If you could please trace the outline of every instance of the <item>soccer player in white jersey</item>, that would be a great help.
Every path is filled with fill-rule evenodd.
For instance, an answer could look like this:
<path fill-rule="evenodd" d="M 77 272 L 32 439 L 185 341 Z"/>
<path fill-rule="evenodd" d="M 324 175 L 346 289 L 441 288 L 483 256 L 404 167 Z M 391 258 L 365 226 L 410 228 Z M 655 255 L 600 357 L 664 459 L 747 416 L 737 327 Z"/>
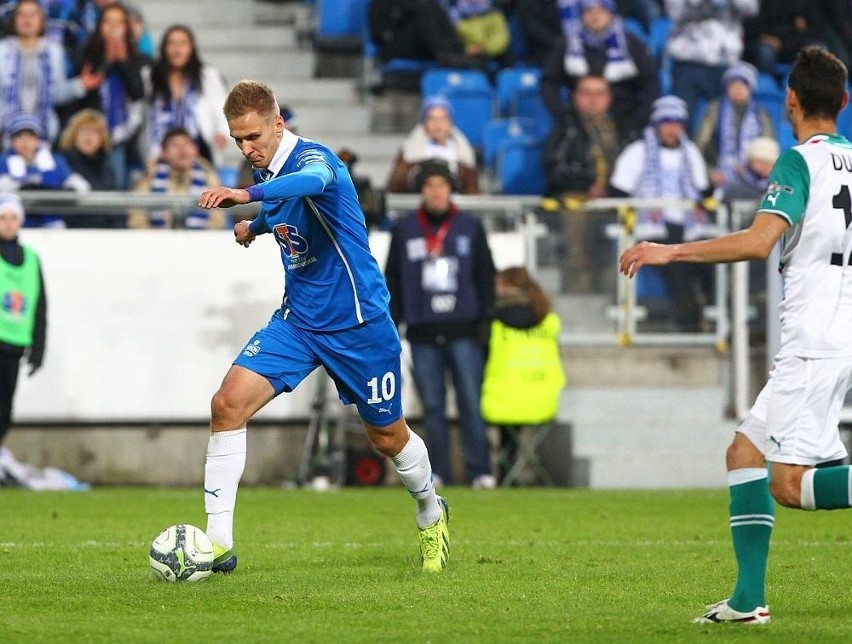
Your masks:
<path fill-rule="evenodd" d="M 696 623 L 735 622 L 761 624 L 771 621 L 765 597 L 765 577 L 769 544 L 774 522 L 774 499 L 786 507 L 808 510 L 849 508 L 852 504 L 852 474 L 848 465 L 827 465 L 844 458 L 847 452 L 838 435 L 839 413 L 852 379 L 852 143 L 836 133 L 836 116 L 847 104 L 847 70 L 838 58 L 817 46 L 801 49 L 789 77 L 785 106 L 799 144 L 784 152 L 773 167 L 768 188 L 750 228 L 710 240 L 668 246 L 643 242 L 623 252 L 619 269 L 631 278 L 642 266 L 684 262 L 708 263 L 765 260 L 777 242 L 783 238 L 781 258 L 783 297 L 780 307 L 781 343 L 767 382 L 727 450 L 731 532 L 738 569 L 737 582 L 729 598 L 708 606 Z"/>
<path fill-rule="evenodd" d="M 286 275 L 284 299 L 265 327 L 253 336 L 235 360 L 211 402 L 211 429 L 205 469 L 205 506 L 208 516 L 207 533 L 214 545 L 214 572 L 231 572 L 237 564 L 233 538 L 233 518 L 237 489 L 245 464 L 247 421 L 278 394 L 291 391 L 312 371 L 322 365 L 335 382 L 341 401 L 355 404 L 373 446 L 392 460 L 403 483 L 415 501 L 423 571 L 440 572 L 446 565 L 449 544 L 447 503 L 435 494 L 428 452 L 421 438 L 409 430 L 401 409 L 400 340 L 388 309 L 389 295 L 383 275 L 369 248 L 365 222 L 348 169 L 326 146 L 287 132 L 272 90 L 257 81 L 241 81 L 232 89 L 223 105 L 231 136 L 254 169 L 255 184 L 246 190 L 221 187 L 203 192 L 198 201 L 202 208 L 229 207 L 250 202 L 262 202 L 261 212 L 254 220 L 234 224 L 236 242 L 248 248 L 258 234 L 271 233 L 277 242 Z"/>

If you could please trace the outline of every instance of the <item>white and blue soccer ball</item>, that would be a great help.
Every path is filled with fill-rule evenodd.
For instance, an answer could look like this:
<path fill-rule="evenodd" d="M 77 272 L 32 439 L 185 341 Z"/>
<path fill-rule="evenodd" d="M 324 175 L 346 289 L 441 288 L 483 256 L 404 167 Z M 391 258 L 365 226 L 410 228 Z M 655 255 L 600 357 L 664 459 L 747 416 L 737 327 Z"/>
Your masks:
<path fill-rule="evenodd" d="M 196 582 L 204 580 L 211 575 L 214 556 L 212 543 L 203 531 L 197 527 L 189 524 L 177 524 L 169 527 L 159 534 L 152 543 L 149 555 L 149 562 L 155 577 L 159 580 L 169 582 Z"/>

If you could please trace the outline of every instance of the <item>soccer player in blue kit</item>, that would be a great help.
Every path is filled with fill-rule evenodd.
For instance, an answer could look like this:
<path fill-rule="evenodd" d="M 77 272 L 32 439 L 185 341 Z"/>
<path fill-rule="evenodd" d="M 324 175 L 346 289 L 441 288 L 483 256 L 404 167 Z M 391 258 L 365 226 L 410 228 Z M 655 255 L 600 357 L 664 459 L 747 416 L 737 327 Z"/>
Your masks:
<path fill-rule="evenodd" d="M 234 225 L 235 242 L 248 247 L 259 234 L 271 233 L 278 243 L 286 275 L 284 299 L 265 327 L 258 331 L 236 358 L 211 401 L 211 428 L 205 468 L 205 508 L 208 516 L 207 533 L 214 545 L 215 572 L 230 572 L 238 565 L 233 539 L 233 518 L 237 489 L 245 465 L 247 421 L 276 395 L 291 391 L 316 368 L 322 365 L 335 382 L 341 401 L 356 405 L 368 436 L 377 450 L 391 459 L 403 483 L 416 502 L 416 518 L 420 533 L 422 570 L 439 573 L 446 566 L 449 544 L 447 503 L 435 493 L 427 448 L 421 438 L 409 429 L 401 411 L 400 340 L 388 310 L 389 296 L 382 273 L 369 248 L 365 222 L 348 169 L 327 147 L 287 131 L 272 90 L 260 82 L 244 80 L 231 89 L 223 107 L 232 138 L 253 167 L 256 184 L 246 190 L 222 187 L 202 192 L 198 204 L 204 208 L 226 207 L 253 202 L 262 202 L 260 214 L 252 221 L 241 220 Z"/>

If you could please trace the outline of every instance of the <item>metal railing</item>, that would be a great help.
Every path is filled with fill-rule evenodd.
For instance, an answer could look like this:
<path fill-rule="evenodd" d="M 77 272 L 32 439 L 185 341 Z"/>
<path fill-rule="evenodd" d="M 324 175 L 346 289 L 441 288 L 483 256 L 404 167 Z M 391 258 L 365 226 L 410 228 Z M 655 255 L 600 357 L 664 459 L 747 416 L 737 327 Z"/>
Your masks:
<path fill-rule="evenodd" d="M 636 281 L 618 275 L 613 286 L 614 296 L 606 310 L 608 320 L 594 333 L 577 333 L 566 327 L 561 339 L 564 344 L 589 344 L 714 346 L 721 351 L 726 350 L 730 331 L 728 266 L 720 265 L 716 268 L 715 304 L 712 311 L 712 333 L 653 332 L 644 330 L 641 324 L 647 313 L 636 298 Z M 112 192 L 22 191 L 20 195 L 29 213 L 52 213 L 71 216 L 98 213 L 115 213 L 133 209 L 169 209 L 176 213 L 178 219 L 196 207 L 197 197 L 188 195 Z M 541 239 L 552 233 L 542 224 L 542 219 L 554 215 L 543 211 L 541 197 L 521 195 L 477 196 L 459 195 L 453 198 L 459 208 L 481 215 L 489 231 L 515 231 L 523 233 L 526 265 L 535 275 L 541 268 L 538 249 Z M 590 200 L 569 205 L 568 209 L 599 214 L 617 212 L 617 224 L 608 227 L 607 233 L 617 248 L 617 254 L 634 243 L 633 224 L 636 210 L 641 208 L 692 207 L 694 203 L 683 200 L 661 199 L 609 199 Z M 417 207 L 422 199 L 416 194 L 388 194 L 387 199 L 388 214 L 391 219 Z M 249 204 L 231 209 L 236 215 L 250 217 L 258 211 L 258 204 Z M 726 230 L 728 223 L 727 210 L 719 208 L 720 226 Z"/>

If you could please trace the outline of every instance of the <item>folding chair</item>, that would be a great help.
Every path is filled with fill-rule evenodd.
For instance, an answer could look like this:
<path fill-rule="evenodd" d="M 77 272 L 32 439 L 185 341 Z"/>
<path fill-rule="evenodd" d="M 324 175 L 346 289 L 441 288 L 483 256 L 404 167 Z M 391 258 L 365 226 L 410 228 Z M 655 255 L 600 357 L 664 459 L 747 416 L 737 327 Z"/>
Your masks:
<path fill-rule="evenodd" d="M 555 486 L 555 481 L 541 463 L 538 454 L 538 447 L 547 437 L 553 428 L 555 420 L 538 425 L 512 426 L 500 426 L 504 437 L 508 437 L 512 444 L 507 446 L 501 446 L 501 453 L 500 458 L 501 464 L 512 457 L 510 452 L 514 452 L 514 459 L 500 482 L 502 486 L 512 486 L 528 466 L 537 474 L 537 479 L 542 485 Z"/>

